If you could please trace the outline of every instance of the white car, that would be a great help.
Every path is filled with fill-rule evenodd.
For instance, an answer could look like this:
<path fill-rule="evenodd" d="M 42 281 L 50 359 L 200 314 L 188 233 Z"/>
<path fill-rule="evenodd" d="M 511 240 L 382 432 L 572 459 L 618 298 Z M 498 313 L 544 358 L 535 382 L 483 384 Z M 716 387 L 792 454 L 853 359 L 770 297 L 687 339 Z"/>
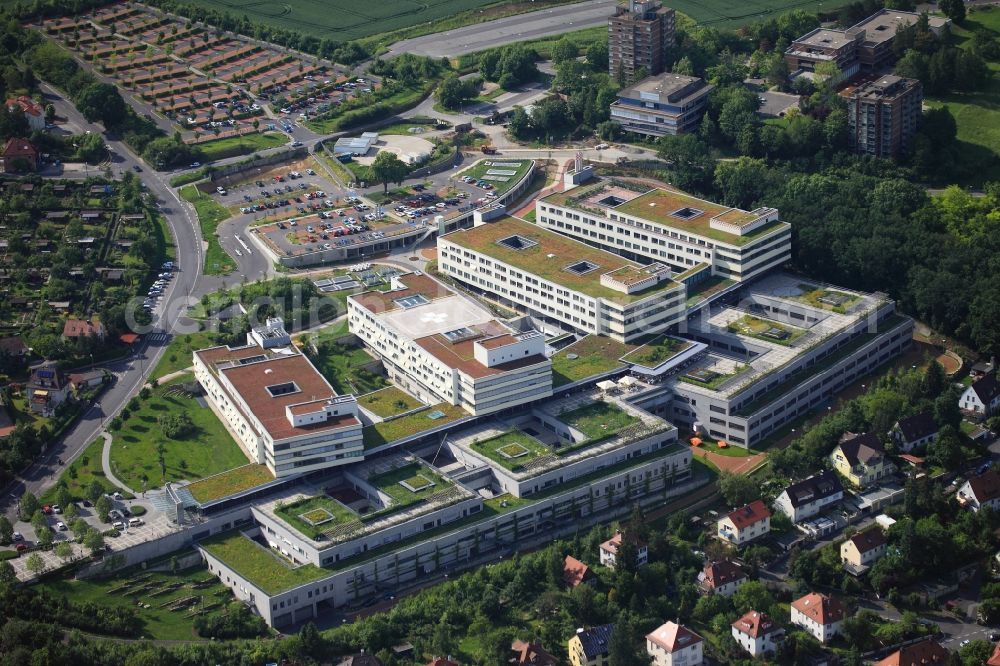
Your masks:
<path fill-rule="evenodd" d="M 58 521 L 56 524 L 56 528 L 60 531 L 65 531 L 67 530 L 67 526 L 62 521 Z"/>
<path fill-rule="evenodd" d="M 603 150 L 609 148 L 609 144 L 605 143 L 601 143 L 597 145 L 596 144 L 595 149 L 599 150 Z"/>

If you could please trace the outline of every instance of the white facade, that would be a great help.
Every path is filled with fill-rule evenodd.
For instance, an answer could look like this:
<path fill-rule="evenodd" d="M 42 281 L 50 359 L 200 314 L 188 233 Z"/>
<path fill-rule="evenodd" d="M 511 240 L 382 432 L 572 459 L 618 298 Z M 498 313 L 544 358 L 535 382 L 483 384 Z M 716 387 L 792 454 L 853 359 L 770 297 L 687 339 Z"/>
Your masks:
<path fill-rule="evenodd" d="M 829 507 L 843 500 L 843 490 L 836 475 L 829 471 L 793 485 L 782 492 L 775 500 L 774 507 L 784 513 L 795 523 L 813 517 Z M 817 488 L 817 483 L 830 486 L 826 488 Z"/>
<path fill-rule="evenodd" d="M 621 543 L 622 537 L 620 531 L 611 539 L 601 544 L 600 549 L 600 561 L 601 565 L 614 569 L 616 565 L 618 549 Z M 636 546 L 636 566 L 643 566 L 648 563 L 648 546 L 644 543 L 639 542 Z"/>
<path fill-rule="evenodd" d="M 703 647 L 703 639 L 693 632 L 673 622 L 668 622 L 646 636 L 646 652 L 650 659 L 651 666 L 698 666 L 704 662 Z"/>
<path fill-rule="evenodd" d="M 731 632 L 734 639 L 740 647 L 753 656 L 771 654 L 777 651 L 781 639 L 784 635 L 784 630 L 775 626 L 769 617 L 750 617 L 763 615 L 755 611 L 751 611 L 732 625 Z"/>
<path fill-rule="evenodd" d="M 762 502 L 758 501 L 728 514 L 717 521 L 718 535 L 721 539 L 737 545 L 741 545 L 766 535 L 770 532 L 770 513 Z"/>
<path fill-rule="evenodd" d="M 1000 391 L 995 390 L 996 380 L 993 376 L 988 375 L 976 381 L 972 386 L 967 387 L 960 397 L 959 402 L 960 409 L 965 411 L 984 416 L 993 415 L 1000 407 Z"/>
<path fill-rule="evenodd" d="M 834 637 L 840 634 L 843 620 L 823 624 L 803 613 L 793 606 L 790 613 L 790 619 L 792 624 L 800 627 L 815 638 L 822 643 L 826 643 Z"/>

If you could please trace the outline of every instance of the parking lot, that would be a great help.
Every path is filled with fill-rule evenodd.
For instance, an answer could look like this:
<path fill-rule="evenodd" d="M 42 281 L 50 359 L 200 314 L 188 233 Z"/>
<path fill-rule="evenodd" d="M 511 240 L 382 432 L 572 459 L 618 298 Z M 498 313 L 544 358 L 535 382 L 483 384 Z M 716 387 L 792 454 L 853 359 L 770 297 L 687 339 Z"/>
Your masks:
<path fill-rule="evenodd" d="M 294 86 L 286 85 L 277 86 L 267 89 L 260 95 L 260 99 L 270 101 L 272 109 L 276 114 L 280 114 L 284 131 L 290 131 L 291 127 L 284 127 L 286 123 L 303 122 L 328 111 L 332 108 L 362 94 L 374 92 L 382 85 L 370 79 L 360 78 L 348 81 L 345 77 L 320 79 L 306 75 L 305 80 Z"/>

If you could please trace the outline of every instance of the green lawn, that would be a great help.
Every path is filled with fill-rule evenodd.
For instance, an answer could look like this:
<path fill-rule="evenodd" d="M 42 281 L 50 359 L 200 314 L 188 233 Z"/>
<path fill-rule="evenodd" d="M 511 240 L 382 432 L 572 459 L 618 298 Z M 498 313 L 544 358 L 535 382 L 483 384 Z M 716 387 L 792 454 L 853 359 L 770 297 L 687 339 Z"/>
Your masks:
<path fill-rule="evenodd" d="M 340 503 L 326 496 L 318 496 L 297 501 L 283 506 L 275 510 L 275 514 L 291 526 L 307 537 L 314 539 L 331 527 L 358 519 L 358 515 Z M 321 522 L 328 519 L 328 522 Z"/>
<path fill-rule="evenodd" d="M 246 465 L 248 459 L 210 408 L 199 406 L 195 398 L 172 391 L 180 382 L 193 380 L 193 375 L 186 375 L 175 382 L 156 388 L 149 400 L 141 401 L 140 408 L 129 416 L 119 431 L 112 433 L 111 465 L 116 475 L 133 489 L 142 489 L 142 477 L 148 478 L 148 488 L 160 487 L 163 480 L 157 454 L 157 447 L 163 445 L 166 465 L 166 480 L 198 479 Z M 194 432 L 182 439 L 170 439 L 164 435 L 158 421 L 160 417 L 183 412 L 189 416 L 195 427 Z"/>
<path fill-rule="evenodd" d="M 525 158 L 510 158 L 499 155 L 485 158 L 480 160 L 468 168 L 456 173 L 455 178 L 469 176 L 478 179 L 486 176 L 488 171 L 492 170 L 509 171 L 514 171 L 515 175 L 498 177 L 510 178 L 505 182 L 492 180 L 488 181 L 494 186 L 494 190 L 499 196 L 521 181 L 531 166 L 532 160 Z M 518 167 L 507 167 L 506 164 L 518 164 Z M 492 166 L 498 162 L 501 166 Z"/>
<path fill-rule="evenodd" d="M 667 336 L 663 336 L 646 344 L 623 357 L 625 362 L 651 368 L 658 366 L 670 358 L 692 346 L 688 342 Z"/>
<path fill-rule="evenodd" d="M 272 481 L 274 477 L 265 465 L 252 463 L 206 478 L 191 484 L 187 487 L 197 501 L 204 502 L 228 496 L 254 487 Z"/>
<path fill-rule="evenodd" d="M 77 499 L 84 499 L 86 495 L 86 489 L 95 479 L 104 487 L 107 492 L 113 492 L 118 489 L 105 476 L 102 466 L 102 453 L 104 442 L 103 438 L 98 438 L 89 444 L 77 459 L 60 475 L 59 482 L 49 488 L 39 497 L 43 503 L 52 503 L 56 501 L 58 483 L 65 483 L 70 493 Z"/>
<path fill-rule="evenodd" d="M 178 190 L 182 197 L 193 204 L 197 214 L 203 238 L 206 243 L 204 271 L 206 275 L 225 275 L 235 270 L 236 266 L 234 259 L 225 252 L 219 242 L 217 234 L 218 224 L 230 216 L 229 211 L 210 196 L 202 192 L 192 185 L 188 185 Z"/>
<path fill-rule="evenodd" d="M 200 608 L 210 613 L 223 610 L 233 599 L 231 592 L 201 564 L 177 573 L 163 572 L 144 572 L 136 567 L 119 573 L 110 578 L 78 580 L 60 578 L 38 584 L 40 588 L 55 595 L 77 603 L 92 602 L 104 607 L 126 608 L 142 621 L 142 636 L 158 640 L 203 640 L 194 632 L 192 612 Z M 197 597 L 199 602 L 189 608 L 173 611 L 158 606 L 188 597 Z M 141 607 L 138 603 L 149 604 L 149 609 Z M 123 588 L 124 584 L 132 582 L 128 588 Z"/>
<path fill-rule="evenodd" d="M 527 463 L 537 458 L 551 453 L 550 449 L 534 438 L 517 429 L 511 431 L 490 439 L 480 442 L 473 442 L 471 449 L 485 456 L 509 470 L 515 471 L 521 468 Z"/>
<path fill-rule="evenodd" d="M 371 476 L 366 480 L 369 484 L 390 496 L 393 502 L 391 509 L 399 509 L 421 501 L 432 495 L 453 485 L 449 481 L 431 471 L 428 467 L 416 462 L 390 471 Z M 400 482 L 408 482 L 416 491 L 404 487 Z"/>
<path fill-rule="evenodd" d="M 215 342 L 214 334 L 207 331 L 175 335 L 168 346 L 160 360 L 150 375 L 150 379 L 157 379 L 167 374 L 191 367 L 193 363 L 192 358 L 193 351 L 214 346 Z"/>
<path fill-rule="evenodd" d="M 600 439 L 612 435 L 629 426 L 640 422 L 639 419 L 629 414 L 614 404 L 602 401 L 598 401 L 558 415 L 559 420 L 583 433 L 590 440 Z"/>
<path fill-rule="evenodd" d="M 417 413 L 365 427 L 363 433 L 365 449 L 370 449 L 394 441 L 403 437 L 438 427 L 470 415 L 460 407 L 441 402 Z M 444 415 L 435 419 L 429 416 L 435 412 L 440 412 Z"/>
<path fill-rule="evenodd" d="M 390 386 L 366 395 L 360 396 L 358 400 L 360 406 L 383 418 L 393 416 L 413 410 L 423 404 L 403 391 L 393 386 Z"/>
<path fill-rule="evenodd" d="M 229 137 L 212 140 L 197 145 L 202 152 L 203 160 L 209 162 L 235 156 L 249 154 L 262 150 L 286 145 L 289 141 L 286 135 L 279 133 L 258 133 L 235 137 Z"/>
<path fill-rule="evenodd" d="M 554 388 L 614 370 L 623 366 L 619 359 L 637 348 L 633 345 L 624 344 L 603 336 L 590 335 L 561 350 L 552 356 L 553 380 Z"/>
<path fill-rule="evenodd" d="M 201 541 L 200 545 L 253 584 L 269 595 L 273 595 L 287 589 L 308 583 L 329 575 L 330 572 L 311 564 L 307 564 L 296 567 L 277 554 L 238 533 L 229 533 Z"/>
<path fill-rule="evenodd" d="M 193 183 L 206 177 L 209 169 L 207 166 L 203 166 L 203 167 L 171 177 L 169 183 L 171 187 L 178 187 L 192 183 Z"/>
<path fill-rule="evenodd" d="M 750 315 L 746 315 L 741 318 L 729 323 L 727 328 L 730 332 L 785 346 L 789 346 L 796 340 L 805 334 L 805 330 L 771 320 L 767 320 Z"/>

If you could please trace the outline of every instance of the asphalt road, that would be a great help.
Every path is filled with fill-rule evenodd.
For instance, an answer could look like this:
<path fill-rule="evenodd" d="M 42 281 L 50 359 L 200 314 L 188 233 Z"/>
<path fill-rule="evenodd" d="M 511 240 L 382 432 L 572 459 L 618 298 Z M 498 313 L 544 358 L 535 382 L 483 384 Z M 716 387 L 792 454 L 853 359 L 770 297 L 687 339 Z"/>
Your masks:
<path fill-rule="evenodd" d="M 17 498 L 26 491 L 38 494 L 54 483 L 65 466 L 74 460 L 87 445 L 95 439 L 105 424 L 129 398 L 137 392 L 169 343 L 172 333 L 188 332 L 193 323 L 182 315 L 189 303 L 212 285 L 198 284 L 204 257 L 200 232 L 189 205 L 181 201 L 168 185 L 164 177 L 146 166 L 119 138 L 105 134 L 100 126 L 87 122 L 71 103 L 66 101 L 51 87 L 42 82 L 41 87 L 46 102 L 55 105 L 57 116 L 65 118 L 74 125 L 103 135 L 111 153 L 113 176 L 118 177 L 138 164 L 143 170 L 139 174 L 149 191 L 158 199 L 174 240 L 180 268 L 166 290 L 160 311 L 150 328 L 135 331 L 143 334 L 129 358 L 103 365 L 115 375 L 115 380 L 102 394 L 99 399 L 58 442 L 54 442 L 36 463 L 5 489 L 0 497 L 0 510 L 10 515 L 14 514 Z"/>
<path fill-rule="evenodd" d="M 528 40 L 597 26 L 604 25 L 619 0 L 589 0 L 584 2 L 504 18 L 402 41 L 393 44 L 383 57 L 387 59 L 406 53 L 422 56 L 439 57 L 454 57 L 514 42 Z"/>

